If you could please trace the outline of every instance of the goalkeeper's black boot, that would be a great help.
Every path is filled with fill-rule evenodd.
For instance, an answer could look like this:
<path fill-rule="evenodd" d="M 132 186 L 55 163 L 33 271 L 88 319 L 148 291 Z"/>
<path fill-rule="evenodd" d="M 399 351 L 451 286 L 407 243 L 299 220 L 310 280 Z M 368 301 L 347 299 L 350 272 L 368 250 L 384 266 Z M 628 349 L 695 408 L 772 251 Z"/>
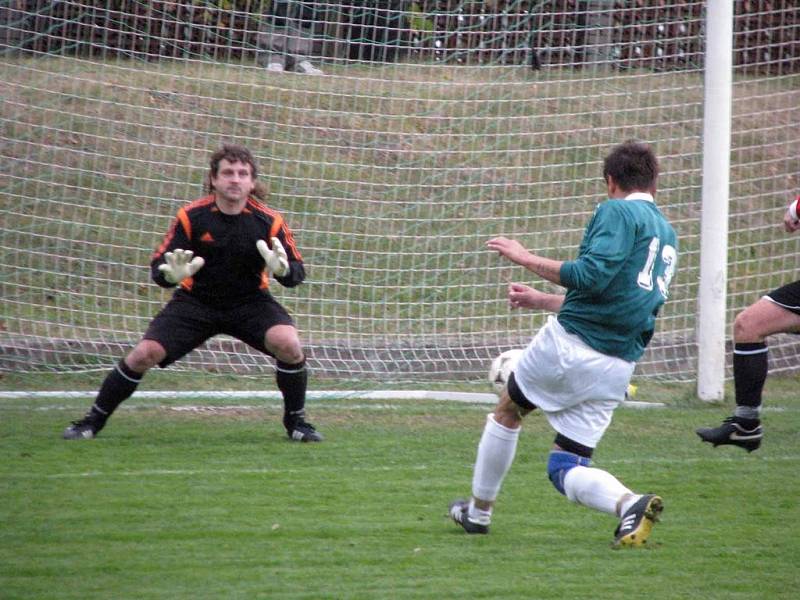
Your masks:
<path fill-rule="evenodd" d="M 291 413 L 285 413 L 283 419 L 283 423 L 286 429 L 288 437 L 293 441 L 308 442 L 320 442 L 325 438 L 315 429 L 313 425 L 305 421 L 305 412 L 302 410 Z"/>
<path fill-rule="evenodd" d="M 82 419 L 74 421 L 63 431 L 63 439 L 68 440 L 91 439 L 104 427 L 108 417 L 104 415 L 92 407 Z"/>
<path fill-rule="evenodd" d="M 750 452 L 759 448 L 763 437 L 763 430 L 758 420 L 754 420 L 747 424 L 747 428 L 736 416 L 725 419 L 721 425 L 715 428 L 700 428 L 695 431 L 703 441 L 710 443 L 715 447 L 719 445 L 733 445 L 741 447 Z"/>
<path fill-rule="evenodd" d="M 479 523 L 470 519 L 468 514 L 469 506 L 469 501 L 461 499 L 457 499 L 449 505 L 449 516 L 469 534 L 487 534 L 489 531 L 489 525 Z"/>

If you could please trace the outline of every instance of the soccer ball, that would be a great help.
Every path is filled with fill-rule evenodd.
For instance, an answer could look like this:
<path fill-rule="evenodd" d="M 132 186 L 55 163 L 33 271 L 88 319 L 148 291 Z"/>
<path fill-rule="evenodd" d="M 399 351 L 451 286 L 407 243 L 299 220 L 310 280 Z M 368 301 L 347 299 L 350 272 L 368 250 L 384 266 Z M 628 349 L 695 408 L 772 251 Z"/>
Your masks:
<path fill-rule="evenodd" d="M 504 352 L 497 356 L 493 361 L 489 370 L 488 378 L 495 391 L 499 394 L 507 382 L 510 375 L 514 369 L 524 349 L 513 349 Z"/>

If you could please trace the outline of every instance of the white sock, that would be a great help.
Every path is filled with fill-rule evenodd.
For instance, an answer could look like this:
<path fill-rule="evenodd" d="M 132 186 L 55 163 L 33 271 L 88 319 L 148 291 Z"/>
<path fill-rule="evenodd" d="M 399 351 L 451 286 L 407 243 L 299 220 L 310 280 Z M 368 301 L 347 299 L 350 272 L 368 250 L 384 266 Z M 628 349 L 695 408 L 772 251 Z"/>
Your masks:
<path fill-rule="evenodd" d="M 471 521 L 484 525 L 489 525 L 491 521 L 492 509 L 490 508 L 486 510 L 475 507 L 475 500 L 473 497 L 470 501 L 467 515 Z"/>
<path fill-rule="evenodd" d="M 495 501 L 503 480 L 514 459 L 518 439 L 521 428 L 511 429 L 496 422 L 492 413 L 487 416 L 486 424 L 479 445 L 473 474 L 472 491 L 473 497 L 487 501 Z"/>
<path fill-rule="evenodd" d="M 564 480 L 564 488 L 567 496 L 570 500 L 580 504 L 608 514 L 617 515 L 617 503 L 624 494 L 634 494 L 611 474 L 600 469 L 589 467 L 577 466 L 568 471 Z"/>
<path fill-rule="evenodd" d="M 619 515 L 620 517 L 625 514 L 630 507 L 642 497 L 641 495 L 633 494 L 628 497 L 626 501 L 620 503 L 620 508 Z"/>

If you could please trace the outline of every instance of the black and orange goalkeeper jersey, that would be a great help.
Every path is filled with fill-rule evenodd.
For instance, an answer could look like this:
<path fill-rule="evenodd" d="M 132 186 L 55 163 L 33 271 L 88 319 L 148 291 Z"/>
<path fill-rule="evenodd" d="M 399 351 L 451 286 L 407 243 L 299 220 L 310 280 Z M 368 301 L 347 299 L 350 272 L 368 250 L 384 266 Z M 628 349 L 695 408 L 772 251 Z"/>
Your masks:
<path fill-rule="evenodd" d="M 271 248 L 271 238 L 278 237 L 287 252 L 290 269 L 286 275 L 275 278 L 284 286 L 293 287 L 305 280 L 305 269 L 291 231 L 279 213 L 250 197 L 239 215 L 229 215 L 219 211 L 213 194 L 190 203 L 180 209 L 162 243 L 153 255 L 151 263 L 151 274 L 154 281 L 162 287 L 173 287 L 157 268 L 165 262 L 164 254 L 179 249 L 190 250 L 205 260 L 205 264 L 195 275 L 180 282 L 181 288 L 204 302 L 217 306 L 227 306 L 241 302 L 254 295 L 268 293 L 269 275 L 265 268 L 265 263 L 256 246 L 257 240 L 266 240 Z"/>

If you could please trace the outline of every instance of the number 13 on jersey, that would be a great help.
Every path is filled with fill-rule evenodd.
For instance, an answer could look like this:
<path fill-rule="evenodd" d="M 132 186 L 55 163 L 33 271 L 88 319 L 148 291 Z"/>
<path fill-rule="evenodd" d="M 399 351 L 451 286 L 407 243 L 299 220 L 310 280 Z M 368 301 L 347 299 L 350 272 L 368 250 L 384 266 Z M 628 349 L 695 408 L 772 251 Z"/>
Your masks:
<path fill-rule="evenodd" d="M 649 291 L 653 289 L 653 275 L 657 261 L 659 261 L 663 264 L 662 275 L 656 277 L 656 283 L 661 294 L 665 300 L 668 298 L 668 288 L 674 273 L 677 254 L 676 248 L 668 244 L 661 247 L 661 240 L 657 237 L 653 237 L 649 244 L 647 260 L 642 270 L 638 273 L 637 282 L 638 286 Z"/>

